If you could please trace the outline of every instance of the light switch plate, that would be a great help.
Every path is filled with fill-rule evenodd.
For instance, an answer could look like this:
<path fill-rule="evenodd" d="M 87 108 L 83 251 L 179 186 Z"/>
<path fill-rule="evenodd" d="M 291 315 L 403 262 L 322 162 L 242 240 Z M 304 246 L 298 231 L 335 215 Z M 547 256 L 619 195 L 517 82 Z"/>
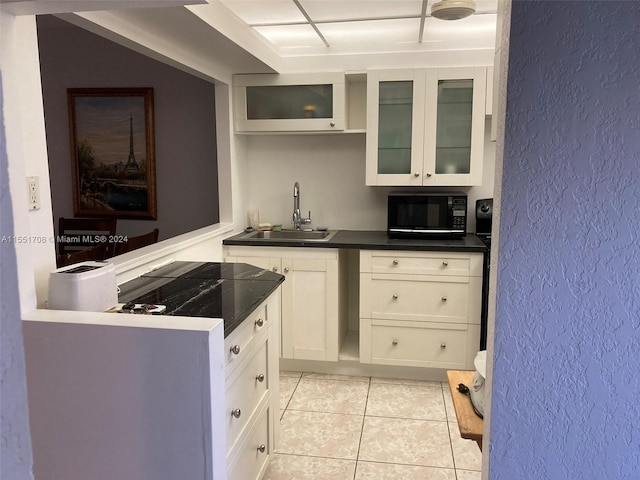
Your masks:
<path fill-rule="evenodd" d="M 28 192 L 29 210 L 36 210 L 40 209 L 40 200 L 39 181 L 39 177 L 35 176 L 27 177 L 28 188 Z"/>

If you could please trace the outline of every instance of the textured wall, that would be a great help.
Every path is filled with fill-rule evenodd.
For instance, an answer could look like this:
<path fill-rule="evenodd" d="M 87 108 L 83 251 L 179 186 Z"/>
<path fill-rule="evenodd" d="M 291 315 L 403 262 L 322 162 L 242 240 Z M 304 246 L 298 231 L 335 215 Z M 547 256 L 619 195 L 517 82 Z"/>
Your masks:
<path fill-rule="evenodd" d="M 490 479 L 638 479 L 640 472 L 640 2 L 513 2 L 512 6 L 499 255 L 491 427 Z"/>

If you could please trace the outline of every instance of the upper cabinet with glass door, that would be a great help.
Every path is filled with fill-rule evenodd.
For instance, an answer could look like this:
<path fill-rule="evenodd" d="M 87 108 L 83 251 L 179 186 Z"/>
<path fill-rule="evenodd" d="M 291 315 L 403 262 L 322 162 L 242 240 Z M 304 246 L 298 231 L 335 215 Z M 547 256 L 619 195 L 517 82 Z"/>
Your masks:
<path fill-rule="evenodd" d="M 422 173 L 424 138 L 425 92 L 425 70 L 392 70 L 388 71 L 370 71 L 367 75 L 367 127 L 366 150 L 366 185 L 422 185 Z"/>
<path fill-rule="evenodd" d="M 367 185 L 420 186 L 464 186 L 481 184 L 484 143 L 484 127 L 486 84 L 486 68 L 456 68 L 368 72 L 367 142 Z M 411 92 L 411 96 L 401 95 L 400 91 Z"/>
<path fill-rule="evenodd" d="M 313 75 L 301 74 L 290 74 L 238 75 L 234 77 L 234 94 L 235 128 L 236 132 L 284 132 L 307 131 L 340 131 L 345 129 L 345 77 L 343 73 L 322 73 Z"/>

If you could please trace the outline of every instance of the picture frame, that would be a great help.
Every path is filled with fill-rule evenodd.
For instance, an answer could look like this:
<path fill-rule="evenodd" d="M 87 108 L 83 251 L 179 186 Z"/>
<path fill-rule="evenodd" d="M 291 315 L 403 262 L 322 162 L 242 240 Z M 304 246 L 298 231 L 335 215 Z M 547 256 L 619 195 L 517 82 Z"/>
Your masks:
<path fill-rule="evenodd" d="M 68 88 L 67 93 L 71 145 L 74 217 L 106 217 L 148 219 L 157 220 L 156 176 L 153 93 L 153 88 Z"/>

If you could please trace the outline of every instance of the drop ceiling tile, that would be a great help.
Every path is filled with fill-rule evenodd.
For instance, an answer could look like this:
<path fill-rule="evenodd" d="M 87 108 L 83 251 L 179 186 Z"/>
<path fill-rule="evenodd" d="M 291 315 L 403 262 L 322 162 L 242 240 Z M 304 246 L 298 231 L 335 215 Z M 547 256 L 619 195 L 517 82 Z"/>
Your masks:
<path fill-rule="evenodd" d="M 482 12 L 496 13 L 498 8 L 498 0 L 475 0 L 476 6 L 476 13 L 484 13 Z"/>
<path fill-rule="evenodd" d="M 285 48 L 289 49 L 296 48 L 324 47 L 323 42 L 310 25 L 290 25 L 286 26 L 266 26 L 254 27 L 257 32 L 263 36 L 277 48 Z"/>
<path fill-rule="evenodd" d="M 250 25 L 269 25 L 281 23 L 307 22 L 305 18 L 292 0 L 220 0 L 224 5 L 246 23 Z"/>
<path fill-rule="evenodd" d="M 341 46 L 347 44 L 358 50 L 367 49 L 379 44 L 410 43 L 418 43 L 420 20 L 416 18 L 414 19 L 372 20 L 368 21 L 352 22 L 322 23 L 317 26 L 331 46 Z"/>
<path fill-rule="evenodd" d="M 315 22 L 337 21 L 379 18 L 394 18 L 412 16 L 421 16 L 422 0 L 299 0 L 302 6 L 312 19 Z"/>
<path fill-rule="evenodd" d="M 462 19 L 454 21 L 447 21 L 441 20 L 431 17 L 425 19 L 423 42 L 440 42 L 449 49 L 463 49 L 494 48 L 495 42 L 496 14 L 483 14 L 481 15 L 475 15 Z"/>

